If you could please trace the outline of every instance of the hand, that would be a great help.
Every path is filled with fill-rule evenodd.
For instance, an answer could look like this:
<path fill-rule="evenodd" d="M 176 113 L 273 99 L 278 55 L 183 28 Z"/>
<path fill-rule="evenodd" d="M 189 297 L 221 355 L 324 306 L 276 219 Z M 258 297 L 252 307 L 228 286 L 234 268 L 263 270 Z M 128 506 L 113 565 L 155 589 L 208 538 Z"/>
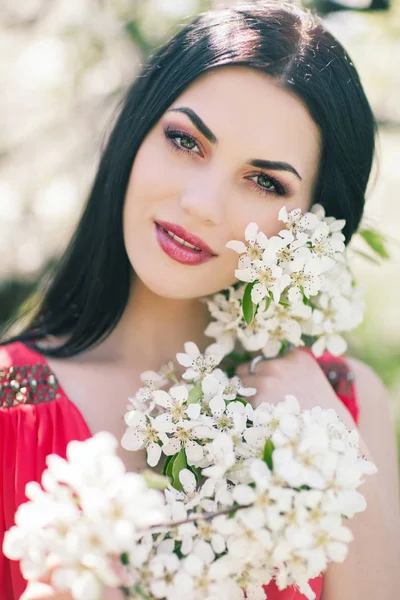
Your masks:
<path fill-rule="evenodd" d="M 73 600 L 71 593 L 61 592 L 57 592 L 50 584 L 37 581 L 30 581 L 20 600 Z M 106 587 L 101 600 L 124 600 L 124 594 L 119 590 Z"/>
<path fill-rule="evenodd" d="M 325 409 L 332 408 L 336 411 L 339 417 L 349 429 L 353 429 L 357 426 L 349 411 L 335 393 L 331 385 L 314 357 L 308 353 L 298 349 L 291 349 L 282 357 L 259 362 L 256 366 L 254 374 L 249 374 L 249 363 L 244 363 L 238 367 L 237 374 L 246 386 L 257 388 L 257 395 L 248 399 L 255 408 L 262 402 L 276 404 L 283 401 L 287 394 L 295 395 L 302 409 L 310 409 L 315 406 L 320 406 Z"/>

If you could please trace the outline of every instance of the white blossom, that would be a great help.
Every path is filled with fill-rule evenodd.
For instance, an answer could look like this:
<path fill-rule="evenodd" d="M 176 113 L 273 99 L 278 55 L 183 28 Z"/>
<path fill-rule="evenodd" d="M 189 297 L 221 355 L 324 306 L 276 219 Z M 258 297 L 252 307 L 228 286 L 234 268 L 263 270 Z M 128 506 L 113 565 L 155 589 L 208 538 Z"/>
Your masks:
<path fill-rule="evenodd" d="M 128 427 L 121 440 L 121 444 L 125 449 L 135 451 L 146 447 L 149 465 L 154 467 L 158 464 L 162 451 L 161 443 L 168 444 L 168 438 L 165 432 L 172 432 L 174 428 L 173 424 L 169 423 L 168 421 L 142 414 L 140 411 L 131 411 L 125 414 L 125 421 Z"/>
<path fill-rule="evenodd" d="M 223 357 L 222 355 L 206 354 L 201 354 L 196 344 L 192 342 L 186 342 L 184 346 L 185 348 L 185 353 L 179 353 L 176 355 L 178 362 L 186 368 L 186 370 L 182 376 L 185 380 L 189 380 L 198 381 L 204 378 L 205 375 L 212 372 L 215 367 L 219 364 Z"/>
<path fill-rule="evenodd" d="M 258 230 L 258 225 L 253 222 L 246 227 L 245 234 L 245 238 L 247 242 L 247 245 L 240 241 L 233 240 L 227 243 L 225 247 L 229 248 L 242 255 L 240 258 L 240 268 L 245 269 L 253 263 L 254 261 L 261 260 L 264 251 L 267 247 L 268 239 L 266 235 Z"/>

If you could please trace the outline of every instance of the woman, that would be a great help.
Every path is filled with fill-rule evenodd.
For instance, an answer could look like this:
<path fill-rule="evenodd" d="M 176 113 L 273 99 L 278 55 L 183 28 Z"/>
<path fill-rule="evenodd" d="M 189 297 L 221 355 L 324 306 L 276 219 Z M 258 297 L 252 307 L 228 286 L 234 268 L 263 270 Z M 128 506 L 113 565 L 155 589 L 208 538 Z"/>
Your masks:
<path fill-rule="evenodd" d="M 254 220 L 269 237 L 279 231 L 278 213 L 281 207 L 307 209 L 315 202 L 322 203 L 328 215 L 346 219 L 345 235 L 348 242 L 360 222 L 374 152 L 375 122 L 354 66 L 340 44 L 328 33 L 319 19 L 293 5 L 257 2 L 237 7 L 211 11 L 196 17 L 155 53 L 131 87 L 105 149 L 81 220 L 35 315 L 18 336 L 4 336 L 0 352 L 2 406 L 0 410 L 1 452 L 4 468 L 2 496 L 5 529 L 11 527 L 16 507 L 24 500 L 25 482 L 40 478 L 48 452 L 63 454 L 70 439 L 84 439 L 102 429 L 122 438 L 126 399 L 140 384 L 140 372 L 157 368 L 181 350 L 185 341 L 192 340 L 203 350 L 211 341 L 203 333 L 209 319 L 207 307 L 197 299 L 225 288 L 233 282 L 237 256 L 224 246 L 229 239 L 243 239 L 244 226 Z M 346 562 L 331 566 L 325 575 L 312 583 L 318 597 L 327 600 L 377 598 L 389 600 L 399 586 L 396 565 L 399 524 L 395 442 L 383 385 L 366 366 L 354 360 L 342 361 L 326 355 L 320 365 L 310 356 L 296 349 L 283 358 L 261 363 L 253 375 L 241 366 L 240 375 L 270 401 L 279 401 L 284 393 L 295 393 L 303 405 L 333 406 L 350 427 L 359 426 L 362 449 L 379 466 L 379 476 L 362 487 L 369 509 L 350 524 L 355 536 Z M 1 559 L 2 599 L 15 600 L 26 588 L 17 564 Z M 44 582 L 30 585 L 22 599 L 69 599 Z M 144 455 L 119 450 L 128 470 L 141 470 L 145 464 Z M 272 585 L 265 587 L 269 598 L 299 600 L 304 597 L 293 588 L 280 592 Z M 335 390 L 324 375 L 325 369 L 336 382 Z M 107 591 L 105 598 L 120 598 L 119 592 Z"/>

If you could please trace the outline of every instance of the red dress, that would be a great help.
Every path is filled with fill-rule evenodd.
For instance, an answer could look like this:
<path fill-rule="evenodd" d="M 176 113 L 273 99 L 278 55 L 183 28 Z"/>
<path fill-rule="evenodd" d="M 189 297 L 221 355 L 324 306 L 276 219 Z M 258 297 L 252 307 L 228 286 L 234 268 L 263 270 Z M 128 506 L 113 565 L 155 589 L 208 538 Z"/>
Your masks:
<path fill-rule="evenodd" d="M 67 444 L 72 440 L 84 441 L 92 435 L 80 411 L 66 395 L 49 366 L 43 355 L 29 348 L 22 341 L 0 346 L 0 547 L 2 547 L 4 532 L 14 524 L 14 517 L 17 507 L 26 500 L 25 484 L 33 480 L 40 481 L 42 473 L 46 466 L 45 461 L 47 454 L 56 453 L 65 458 Z M 351 373 L 343 359 L 334 357 L 326 353 L 318 362 L 325 372 L 339 397 L 348 408 L 354 419 L 358 424 L 358 410 Z M 0 559 L 0 600 L 17 600 L 26 588 L 26 582 L 21 575 L 18 562 L 8 560 L 1 552 Z M 293 587 L 279 592 L 273 582 L 265 587 L 268 600 L 305 600 L 304 596 Z M 320 600 L 322 588 L 322 575 L 309 582 Z"/>

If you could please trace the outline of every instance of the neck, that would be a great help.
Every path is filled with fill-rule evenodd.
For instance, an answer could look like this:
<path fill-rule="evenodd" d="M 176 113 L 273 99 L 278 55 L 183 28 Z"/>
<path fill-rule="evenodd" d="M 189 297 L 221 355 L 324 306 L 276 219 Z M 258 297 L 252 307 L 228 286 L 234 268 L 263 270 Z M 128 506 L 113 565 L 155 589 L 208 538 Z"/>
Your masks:
<path fill-rule="evenodd" d="M 201 352 L 214 341 L 210 338 L 204 335 L 204 330 L 211 319 L 207 306 L 197 298 L 189 299 L 174 299 L 158 296 L 146 287 L 137 277 L 132 283 L 130 297 L 124 313 L 117 326 L 106 339 L 90 353 L 91 359 L 129 366 L 133 364 L 142 370 L 157 370 L 169 360 L 175 360 L 176 352 L 184 352 L 184 342 L 189 341 L 196 342 Z"/>

